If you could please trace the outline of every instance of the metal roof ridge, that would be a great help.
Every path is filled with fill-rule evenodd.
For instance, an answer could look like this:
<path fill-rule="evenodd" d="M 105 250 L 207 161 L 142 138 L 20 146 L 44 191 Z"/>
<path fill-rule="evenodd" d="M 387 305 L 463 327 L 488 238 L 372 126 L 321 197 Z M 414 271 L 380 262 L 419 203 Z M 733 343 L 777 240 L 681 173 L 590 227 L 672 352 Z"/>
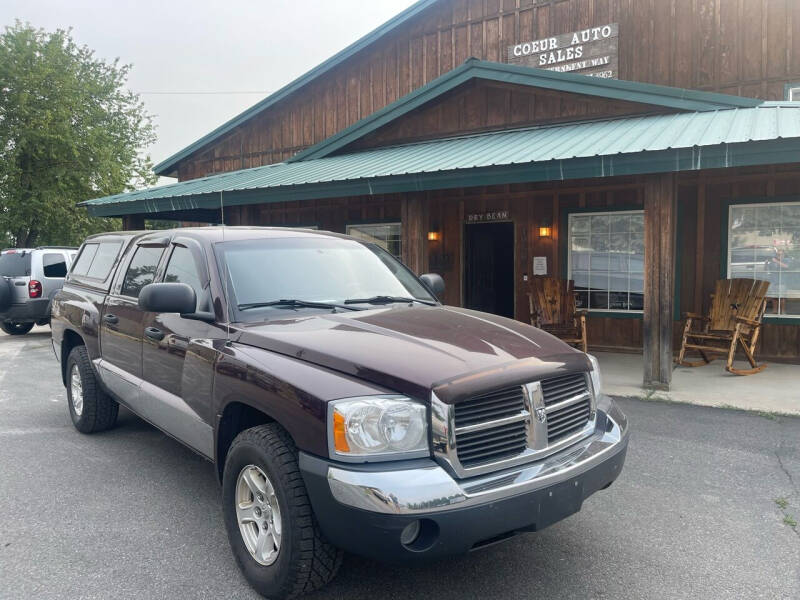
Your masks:
<path fill-rule="evenodd" d="M 287 162 L 299 162 L 329 155 L 440 96 L 471 79 L 485 79 L 558 91 L 671 108 L 675 110 L 696 111 L 718 110 L 734 108 L 751 108 L 762 104 L 762 100 L 698 90 L 672 87 L 648 83 L 594 77 L 573 73 L 565 73 L 519 65 L 479 60 L 472 57 L 454 69 L 442 75 L 325 139 L 295 154 Z"/>
<path fill-rule="evenodd" d="M 550 123 L 526 125 L 502 129 L 482 131 L 449 135 L 437 138 L 423 139 L 369 148 L 365 148 L 333 156 L 327 156 L 294 162 L 288 160 L 286 164 L 307 164 L 339 157 L 352 156 L 384 150 L 402 148 L 465 139 L 479 138 L 530 131 L 555 129 L 578 125 L 583 125 L 630 120 L 638 120 L 650 118 L 657 118 L 674 117 L 691 113 L 654 113 L 648 113 L 625 115 L 603 116 L 578 120 Z M 743 110 L 731 107 L 719 110 Z M 715 111 L 702 111 L 704 112 L 719 112 Z"/>

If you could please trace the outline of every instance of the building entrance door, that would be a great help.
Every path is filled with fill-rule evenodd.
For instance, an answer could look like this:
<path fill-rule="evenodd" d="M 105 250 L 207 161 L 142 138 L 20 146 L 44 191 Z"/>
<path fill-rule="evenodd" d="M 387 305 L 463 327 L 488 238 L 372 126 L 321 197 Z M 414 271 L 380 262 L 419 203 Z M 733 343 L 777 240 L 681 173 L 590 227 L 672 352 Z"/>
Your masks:
<path fill-rule="evenodd" d="M 514 224 L 509 222 L 465 224 L 464 271 L 464 307 L 508 317 L 514 319 Z"/>

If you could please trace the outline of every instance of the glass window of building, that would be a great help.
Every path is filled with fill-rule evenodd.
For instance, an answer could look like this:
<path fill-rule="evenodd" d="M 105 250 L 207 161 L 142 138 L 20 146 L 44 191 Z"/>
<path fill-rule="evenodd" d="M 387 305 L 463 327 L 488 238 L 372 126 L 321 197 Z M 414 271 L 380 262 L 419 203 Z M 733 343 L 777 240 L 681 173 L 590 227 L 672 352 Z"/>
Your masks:
<path fill-rule="evenodd" d="M 800 201 L 794 202 L 742 204 L 729 206 L 728 230 L 727 273 L 729 278 L 750 278 L 768 281 L 770 285 L 767 294 L 767 314 L 800 317 Z"/>
<path fill-rule="evenodd" d="M 578 307 L 583 309 L 610 311 L 641 311 L 643 307 L 644 227 L 644 210 L 624 211 L 570 214 L 568 225 L 568 277 L 574 281 Z"/>
<path fill-rule="evenodd" d="M 398 222 L 394 223 L 384 223 L 353 225 L 348 225 L 346 231 L 347 234 L 358 239 L 376 244 L 384 249 L 397 258 L 401 260 L 401 223 Z"/>

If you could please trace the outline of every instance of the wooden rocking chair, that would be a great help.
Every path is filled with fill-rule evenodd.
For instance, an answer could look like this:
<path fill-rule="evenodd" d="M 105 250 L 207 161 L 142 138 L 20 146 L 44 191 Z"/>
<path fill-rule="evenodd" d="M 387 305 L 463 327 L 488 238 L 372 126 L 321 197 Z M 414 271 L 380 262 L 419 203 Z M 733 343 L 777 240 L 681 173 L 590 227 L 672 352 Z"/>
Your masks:
<path fill-rule="evenodd" d="M 549 277 L 534 277 L 532 284 L 532 292 L 528 294 L 530 310 L 531 324 L 561 339 L 568 344 L 574 345 L 583 351 L 587 352 L 586 312 L 576 310 L 576 295 L 573 281 L 560 280 Z"/>
<path fill-rule="evenodd" d="M 759 365 L 754 357 L 762 320 L 766 307 L 766 294 L 770 282 L 747 279 L 717 280 L 708 317 L 694 313 L 685 313 L 685 324 L 680 352 L 676 362 L 681 365 L 691 367 L 703 366 L 714 360 L 710 355 L 727 355 L 726 370 L 737 375 L 750 375 L 763 371 L 767 365 L 763 363 Z M 737 345 L 742 349 L 751 367 L 750 369 L 738 369 L 733 366 Z M 702 359 L 698 361 L 688 361 L 684 358 L 687 350 L 696 350 Z M 696 330 L 691 327 L 696 320 L 702 323 L 700 330 Z"/>

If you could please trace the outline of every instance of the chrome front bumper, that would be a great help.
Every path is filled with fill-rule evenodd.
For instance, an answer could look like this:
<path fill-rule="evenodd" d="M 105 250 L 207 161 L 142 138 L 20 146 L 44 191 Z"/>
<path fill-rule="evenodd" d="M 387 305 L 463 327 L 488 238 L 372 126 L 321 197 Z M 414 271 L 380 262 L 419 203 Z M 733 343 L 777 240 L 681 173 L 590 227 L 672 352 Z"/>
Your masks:
<path fill-rule="evenodd" d="M 387 470 L 351 470 L 332 465 L 328 467 L 327 480 L 333 497 L 344 505 L 376 513 L 402 515 L 423 515 L 427 513 L 471 507 L 538 490 L 567 481 L 603 464 L 627 447 L 629 431 L 627 418 L 608 397 L 600 396 L 598 404 L 597 427 L 591 435 L 559 452 L 541 460 L 490 474 L 459 480 L 455 479 L 441 466 L 432 460 L 423 466 L 405 469 Z"/>

